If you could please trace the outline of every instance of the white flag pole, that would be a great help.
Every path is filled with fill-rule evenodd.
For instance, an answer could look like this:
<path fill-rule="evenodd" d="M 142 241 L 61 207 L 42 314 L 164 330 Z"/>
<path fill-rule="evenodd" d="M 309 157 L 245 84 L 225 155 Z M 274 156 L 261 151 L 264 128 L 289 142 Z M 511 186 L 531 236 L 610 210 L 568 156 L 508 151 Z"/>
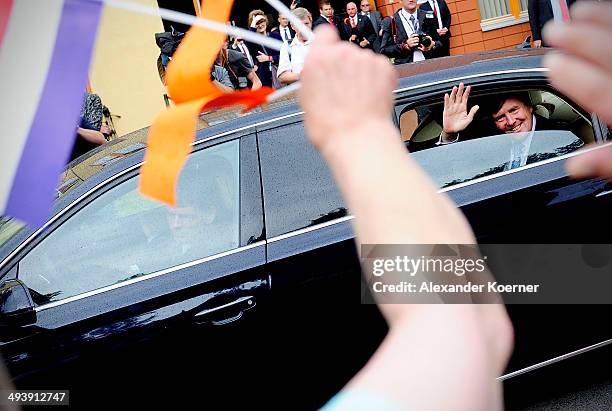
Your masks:
<path fill-rule="evenodd" d="M 162 8 L 156 8 L 144 5 L 118 0 L 100 0 L 106 5 L 114 8 L 121 9 L 137 13 L 160 17 L 167 20 L 188 25 L 193 25 L 224 33 L 247 40 L 247 41 L 265 46 L 275 50 L 280 50 L 283 44 L 283 42 L 254 32 L 218 22 L 200 18 L 195 16 Z"/>
<path fill-rule="evenodd" d="M 294 15 L 292 11 L 284 5 L 281 1 L 277 0 L 266 0 L 267 3 L 275 9 L 281 14 L 288 18 L 288 19 L 302 34 L 307 40 L 312 40 L 314 37 L 312 30 L 307 27 L 298 17 Z"/>

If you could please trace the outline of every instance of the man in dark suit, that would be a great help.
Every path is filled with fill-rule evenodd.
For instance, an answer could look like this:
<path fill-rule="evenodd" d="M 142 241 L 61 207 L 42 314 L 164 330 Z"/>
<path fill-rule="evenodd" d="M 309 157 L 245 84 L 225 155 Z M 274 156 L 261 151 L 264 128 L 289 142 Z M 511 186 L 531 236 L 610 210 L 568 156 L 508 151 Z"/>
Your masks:
<path fill-rule="evenodd" d="M 348 16 L 344 21 L 346 31 L 350 33 L 349 41 L 363 48 L 373 49 L 375 43 L 377 38 L 374 28 L 370 19 L 366 16 L 358 13 L 356 4 L 353 2 L 349 2 L 346 7 L 346 9 Z"/>
<path fill-rule="evenodd" d="M 546 47 L 546 45 L 542 40 L 542 36 L 541 32 L 543 27 L 549 20 L 554 19 L 560 21 L 569 21 L 569 15 L 568 10 L 575 0 L 528 0 L 528 6 L 529 20 L 533 37 L 533 45 L 535 48 Z"/>
<path fill-rule="evenodd" d="M 340 18 L 334 15 L 334 10 L 329 1 L 324 0 L 320 2 L 320 15 L 313 23 L 313 29 L 315 29 L 318 25 L 323 24 L 330 24 L 334 26 L 338 30 L 339 36 L 342 40 L 348 40 L 350 36 Z"/>
<path fill-rule="evenodd" d="M 402 8 L 395 13 L 391 19 L 390 23 L 389 30 L 383 30 L 383 35 L 381 49 L 381 53 L 390 58 L 394 58 L 394 64 L 400 64 L 409 63 L 419 61 L 433 57 L 432 51 L 443 46 L 436 31 L 437 23 L 433 13 L 417 9 L 417 0 L 401 0 Z M 424 37 L 426 42 L 421 42 L 420 37 Z"/>
<path fill-rule="evenodd" d="M 435 49 L 437 50 L 431 54 L 436 57 L 444 57 L 450 55 L 450 37 L 451 13 L 445 1 L 446 0 L 426 0 L 420 5 L 420 9 L 424 11 L 433 12 L 436 19 L 437 25 L 436 31 L 442 44 L 442 47 Z"/>
<path fill-rule="evenodd" d="M 380 43 L 382 35 L 382 17 L 379 11 L 371 11 L 370 4 L 369 0 L 361 0 L 360 5 L 361 14 L 368 17 L 372 23 L 374 30 L 376 34 L 376 40 L 373 46 L 375 52 L 380 53 Z"/>
<path fill-rule="evenodd" d="M 292 41 L 295 36 L 295 32 L 289 23 L 289 21 L 285 15 L 279 14 L 278 19 L 279 26 L 270 32 L 270 37 L 274 38 L 281 41 L 289 43 Z"/>

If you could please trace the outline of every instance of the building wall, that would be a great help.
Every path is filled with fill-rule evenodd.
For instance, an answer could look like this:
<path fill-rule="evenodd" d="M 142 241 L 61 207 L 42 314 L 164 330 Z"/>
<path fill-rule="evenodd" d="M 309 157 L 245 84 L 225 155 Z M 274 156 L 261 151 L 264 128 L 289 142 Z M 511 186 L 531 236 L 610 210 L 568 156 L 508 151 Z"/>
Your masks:
<path fill-rule="evenodd" d="M 451 55 L 489 50 L 512 49 L 522 42 L 531 33 L 529 23 L 524 23 L 484 32 L 480 28 L 480 12 L 478 8 L 477 0 L 445 0 L 451 12 Z M 388 16 L 401 8 L 400 0 L 378 0 L 378 9 L 383 16 Z"/>
<path fill-rule="evenodd" d="M 160 17 L 147 16 L 105 6 L 100 24 L 90 72 L 90 81 L 91 91 L 99 95 L 105 105 L 109 107 L 111 113 L 122 116 L 113 120 L 119 136 L 150 125 L 156 114 L 165 107 L 163 97 L 165 89 L 160 81 L 156 65 L 159 50 L 155 43 L 154 33 L 164 31 Z M 130 0 L 148 6 L 157 7 L 157 0 Z"/>

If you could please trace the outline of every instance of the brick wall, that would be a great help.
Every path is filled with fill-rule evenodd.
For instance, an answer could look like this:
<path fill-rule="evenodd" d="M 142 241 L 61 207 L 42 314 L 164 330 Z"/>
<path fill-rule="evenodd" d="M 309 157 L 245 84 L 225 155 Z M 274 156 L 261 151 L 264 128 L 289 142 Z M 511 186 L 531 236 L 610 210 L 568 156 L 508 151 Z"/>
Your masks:
<path fill-rule="evenodd" d="M 478 7 L 477 0 L 445 0 L 452 14 L 451 25 L 451 54 L 458 54 L 489 50 L 512 49 L 522 42 L 526 36 L 531 35 L 529 23 L 523 23 L 486 32 L 482 32 L 480 25 L 480 13 Z M 377 0 L 377 8 L 383 16 L 389 16 L 402 7 L 399 0 Z"/>

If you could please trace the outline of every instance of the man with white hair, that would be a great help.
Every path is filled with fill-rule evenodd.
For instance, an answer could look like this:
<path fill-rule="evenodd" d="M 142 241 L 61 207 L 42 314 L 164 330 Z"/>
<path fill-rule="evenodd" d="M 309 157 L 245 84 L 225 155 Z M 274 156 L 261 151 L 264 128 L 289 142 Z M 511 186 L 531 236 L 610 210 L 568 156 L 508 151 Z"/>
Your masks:
<path fill-rule="evenodd" d="M 284 84 L 290 84 L 298 81 L 301 72 L 303 68 L 304 62 L 310 46 L 310 43 L 300 31 L 292 24 L 293 29 L 297 32 L 294 38 L 290 43 L 285 42 L 282 47 L 280 53 L 280 59 L 277 73 L 279 81 Z M 312 15 L 306 8 L 298 7 L 292 13 L 297 17 L 308 27 L 312 27 Z"/>

